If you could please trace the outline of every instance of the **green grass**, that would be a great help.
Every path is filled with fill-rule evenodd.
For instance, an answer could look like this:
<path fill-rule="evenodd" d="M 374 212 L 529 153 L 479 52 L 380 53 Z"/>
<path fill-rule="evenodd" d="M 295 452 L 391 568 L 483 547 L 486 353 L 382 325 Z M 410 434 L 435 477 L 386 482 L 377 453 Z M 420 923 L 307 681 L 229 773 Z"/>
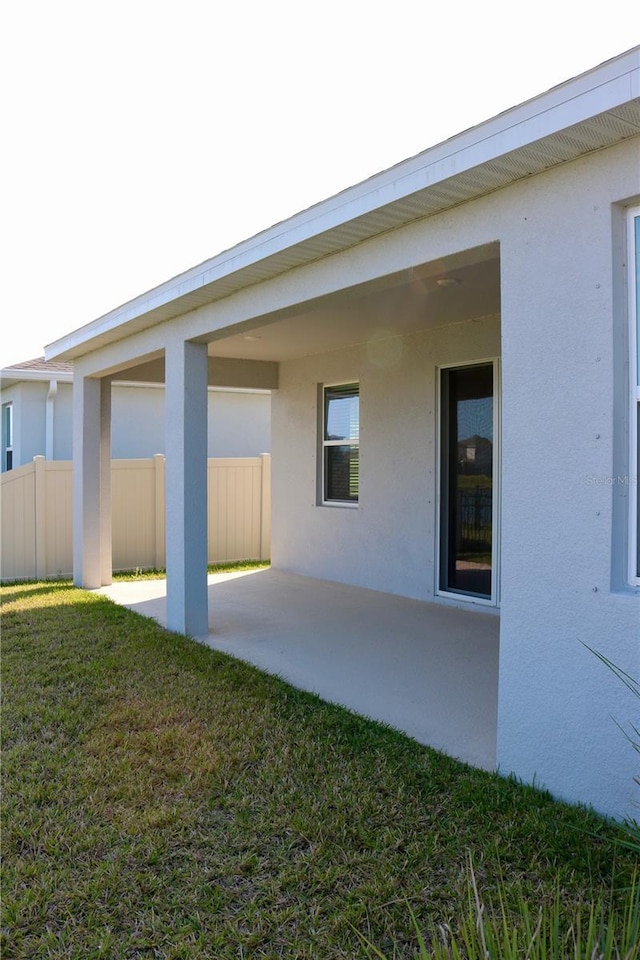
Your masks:
<path fill-rule="evenodd" d="M 557 902 L 563 918 L 596 899 L 621 904 L 632 881 L 638 857 L 615 844 L 615 827 L 585 810 L 554 803 L 546 793 L 462 765 L 376 723 L 362 719 L 159 626 L 107 600 L 61 583 L 28 584 L 2 588 L 3 616 L 3 956 L 15 958 L 163 958 L 198 960 L 252 958 L 366 958 L 368 941 L 390 958 L 415 957 L 418 944 L 412 913 L 420 931 L 456 926 L 465 912 L 469 856 L 480 895 L 492 902 L 500 885 L 507 915 L 525 899 L 533 909 Z"/>
<path fill-rule="evenodd" d="M 247 559 L 222 563 L 209 564 L 207 569 L 209 574 L 243 571 L 270 567 L 270 560 Z M 148 569 L 138 568 L 134 570 L 117 572 L 113 575 L 113 580 L 138 580 L 162 578 L 166 577 L 166 570 L 162 569 Z"/>
<path fill-rule="evenodd" d="M 208 574 L 224 573 L 266 568 L 270 566 L 270 560 L 248 559 L 209 564 L 207 568 Z M 134 581 L 166 578 L 166 569 L 160 569 L 139 567 L 131 570 L 113 572 L 113 581 Z M 32 584 L 33 580 L 0 580 L 0 586 Z M 68 577 L 52 577 L 41 583 L 71 584 L 72 580 Z"/>

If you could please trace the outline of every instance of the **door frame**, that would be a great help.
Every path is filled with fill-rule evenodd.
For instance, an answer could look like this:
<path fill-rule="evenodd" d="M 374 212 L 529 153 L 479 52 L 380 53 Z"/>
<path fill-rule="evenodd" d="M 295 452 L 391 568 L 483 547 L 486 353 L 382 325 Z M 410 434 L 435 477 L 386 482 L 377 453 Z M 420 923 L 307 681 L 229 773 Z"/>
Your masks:
<path fill-rule="evenodd" d="M 435 573 L 434 596 L 464 604 L 468 603 L 496 608 L 500 606 L 501 560 L 501 380 L 500 357 L 494 356 L 466 361 L 437 364 L 435 412 L 436 411 L 436 462 Z M 442 456 L 443 452 L 442 429 L 442 371 L 447 370 L 490 365 L 493 369 L 493 433 L 492 468 L 493 472 L 492 501 L 492 558 L 491 597 L 480 597 L 460 592 L 441 589 L 440 584 L 443 527 L 442 520 Z"/>

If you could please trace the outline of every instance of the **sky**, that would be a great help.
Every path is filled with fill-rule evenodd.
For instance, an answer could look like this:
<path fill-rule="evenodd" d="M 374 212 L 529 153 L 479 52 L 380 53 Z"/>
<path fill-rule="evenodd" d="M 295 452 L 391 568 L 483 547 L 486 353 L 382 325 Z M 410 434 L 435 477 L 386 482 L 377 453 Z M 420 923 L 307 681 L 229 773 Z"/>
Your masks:
<path fill-rule="evenodd" d="M 575 0 L 539 0 L 534 4 L 460 0 L 456 3 L 356 0 L 219 2 L 148 0 L 25 0 L 5 5 L 0 42 L 0 77 L 4 94 L 2 168 L 3 297 L 0 330 L 0 367 L 43 355 L 45 346 L 158 284 L 330 195 L 530 98 L 640 43 L 640 8 L 635 0 L 612 0 L 598 5 Z"/>

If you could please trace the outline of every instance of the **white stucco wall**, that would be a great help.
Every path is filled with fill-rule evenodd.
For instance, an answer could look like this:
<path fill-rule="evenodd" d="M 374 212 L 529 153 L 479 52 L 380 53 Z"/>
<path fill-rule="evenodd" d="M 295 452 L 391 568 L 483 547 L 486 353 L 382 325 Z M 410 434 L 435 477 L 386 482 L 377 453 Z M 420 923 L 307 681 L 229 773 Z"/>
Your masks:
<path fill-rule="evenodd" d="M 208 390 L 208 457 L 239 457 L 254 456 L 270 451 L 270 394 L 262 393 Z M 133 386 L 114 384 L 112 388 L 112 456 L 116 459 L 148 457 L 165 452 L 165 388 Z"/>
<path fill-rule="evenodd" d="M 271 398 L 268 392 L 244 392 L 228 390 L 208 390 L 208 457 L 250 457 L 271 451 Z M 112 388 L 112 455 L 114 459 L 148 458 L 165 451 L 165 396 L 163 387 L 114 384 Z M 24 382 L 2 389 L 2 404 L 12 402 L 14 409 L 14 468 L 32 461 L 34 456 L 46 454 L 46 412 L 49 381 Z M 53 459 L 66 460 L 72 458 L 72 384 L 59 382 L 53 401 Z"/>
<path fill-rule="evenodd" d="M 35 456 L 46 454 L 46 412 L 49 381 L 26 381 L 13 385 L 2 390 L 2 404 L 12 402 L 14 411 L 13 464 L 14 468 L 32 461 Z M 54 459 L 70 459 L 72 454 L 71 384 L 58 383 L 57 391 L 53 400 L 54 408 L 53 447 Z"/>
<path fill-rule="evenodd" d="M 165 445 L 164 428 L 165 409 L 164 387 L 127 386 L 113 383 L 111 394 L 112 398 L 111 417 L 112 457 L 118 459 L 148 458 L 164 452 Z"/>
<path fill-rule="evenodd" d="M 45 421 L 44 414 L 46 397 L 48 385 L 37 383 L 24 383 L 17 386 L 14 404 L 14 465 L 30 462 L 35 455 L 43 454 L 45 449 Z"/>
<path fill-rule="evenodd" d="M 20 405 L 19 436 L 21 463 L 30 462 L 35 455 L 45 453 L 45 419 L 44 414 L 48 384 L 34 383 L 24 383 L 19 386 Z"/>
<path fill-rule="evenodd" d="M 73 391 L 72 384 L 59 382 L 54 400 L 53 438 L 54 448 L 54 460 L 70 460 L 72 456 L 73 436 L 72 414 L 73 404 Z"/>
<path fill-rule="evenodd" d="M 629 472 L 625 397 L 627 323 L 620 222 L 624 207 L 640 196 L 640 147 L 636 139 L 516 184 L 489 197 L 359 246 L 358 270 L 363 274 L 384 252 L 390 264 L 423 250 L 426 260 L 496 239 L 501 247 L 501 320 L 454 326 L 406 338 L 400 362 L 384 369 L 371 366 L 364 346 L 280 364 L 280 388 L 273 400 L 273 560 L 276 567 L 428 600 L 433 596 L 435 543 L 435 366 L 501 354 L 502 377 L 501 628 L 498 757 L 500 770 L 548 788 L 559 798 L 587 802 L 609 815 L 637 816 L 637 757 L 614 722 L 638 724 L 638 704 L 582 644 L 589 643 L 633 676 L 640 677 L 640 597 L 622 583 L 620 557 L 626 556 L 625 489 L 592 480 Z M 353 380 L 361 383 L 361 500 L 357 509 L 316 506 L 317 384 Z M 341 257 L 331 265 L 339 272 Z"/>
<path fill-rule="evenodd" d="M 634 677 L 640 678 L 640 597 L 622 584 L 620 558 L 626 556 L 625 525 L 615 522 L 614 509 L 629 490 L 606 483 L 608 477 L 629 473 L 626 407 L 618 401 L 627 381 L 627 319 L 619 228 L 623 204 L 640 193 L 640 151 L 637 140 L 521 184 L 513 190 L 514 219 L 502 242 L 503 417 L 503 485 L 502 592 L 498 753 L 501 769 L 549 786 L 555 793 L 570 799 L 586 799 L 605 812 L 638 816 L 632 801 L 640 799 L 632 779 L 637 770 L 637 757 L 613 721 L 638 723 L 638 702 L 581 644 L 596 648 Z"/>
<path fill-rule="evenodd" d="M 433 599 L 435 578 L 436 466 L 436 412 L 437 366 L 500 356 L 500 326 L 498 317 L 479 321 L 453 325 L 389 341 L 389 359 L 379 366 L 380 344 L 377 340 L 374 354 L 364 346 L 280 364 L 280 387 L 273 398 L 273 509 L 272 562 L 278 568 L 425 600 Z M 360 382 L 360 495 L 358 508 L 316 505 L 318 383 Z"/>
<path fill-rule="evenodd" d="M 208 457 L 241 457 L 254 456 L 271 451 L 271 394 L 231 391 L 214 390 L 209 392 L 208 436 Z"/>

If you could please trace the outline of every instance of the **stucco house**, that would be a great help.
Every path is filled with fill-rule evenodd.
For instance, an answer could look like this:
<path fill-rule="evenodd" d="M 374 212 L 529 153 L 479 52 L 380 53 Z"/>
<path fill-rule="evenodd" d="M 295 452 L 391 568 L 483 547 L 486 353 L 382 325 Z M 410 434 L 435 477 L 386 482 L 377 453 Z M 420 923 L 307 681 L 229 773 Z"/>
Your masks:
<path fill-rule="evenodd" d="M 173 630 L 203 636 L 209 627 L 204 528 L 208 385 L 272 389 L 272 561 L 276 569 L 421 601 L 426 626 L 432 610 L 451 605 L 471 611 L 469 633 L 482 617 L 499 618 L 499 685 L 495 743 L 499 770 L 547 787 L 556 795 L 623 816 L 633 812 L 635 755 L 610 718 L 627 720 L 625 692 L 583 645 L 595 647 L 634 677 L 640 673 L 640 586 L 638 516 L 640 177 L 640 48 L 636 48 L 372 177 L 175 278 L 46 347 L 47 359 L 74 363 L 75 582 L 92 589 L 110 581 L 109 430 L 113 378 L 166 383 L 165 451 L 172 496 L 167 505 L 167 623 Z"/>
<path fill-rule="evenodd" d="M 72 460 L 72 400 L 73 364 L 36 358 L 0 369 L 0 403 L 2 410 L 0 471 L 5 471 L 31 462 L 35 456 L 43 455 L 49 460 Z M 208 394 L 208 457 L 250 457 L 270 452 L 270 391 L 211 387 Z M 162 384 L 123 380 L 112 383 L 112 455 L 114 459 L 148 458 L 164 451 L 164 388 Z"/>

